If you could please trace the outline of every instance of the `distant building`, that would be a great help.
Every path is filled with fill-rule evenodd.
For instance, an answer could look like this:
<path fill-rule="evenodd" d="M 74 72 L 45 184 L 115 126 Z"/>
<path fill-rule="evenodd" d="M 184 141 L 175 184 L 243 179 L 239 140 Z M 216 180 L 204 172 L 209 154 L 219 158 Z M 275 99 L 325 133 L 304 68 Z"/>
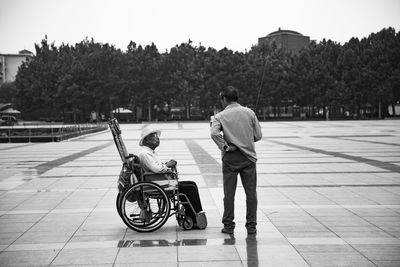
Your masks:
<path fill-rule="evenodd" d="M 258 40 L 258 45 L 265 44 L 271 45 L 274 43 L 279 48 L 287 49 L 293 53 L 296 54 L 303 48 L 308 46 L 310 42 L 310 37 L 302 35 L 302 34 L 295 31 L 287 30 L 281 30 L 279 27 L 278 31 L 273 32 L 264 37 L 260 37 Z"/>
<path fill-rule="evenodd" d="M 16 54 L 0 54 L 0 85 L 4 83 L 12 82 L 15 80 L 18 70 L 19 66 L 30 58 L 33 57 L 33 53 L 27 50 L 23 50 Z"/>

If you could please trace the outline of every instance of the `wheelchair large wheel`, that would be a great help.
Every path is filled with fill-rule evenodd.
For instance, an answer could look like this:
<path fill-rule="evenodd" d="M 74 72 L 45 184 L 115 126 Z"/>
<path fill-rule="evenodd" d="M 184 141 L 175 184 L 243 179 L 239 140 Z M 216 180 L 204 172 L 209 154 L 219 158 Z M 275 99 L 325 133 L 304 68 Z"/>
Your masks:
<path fill-rule="evenodd" d="M 125 224 L 131 229 L 140 232 L 150 232 L 159 229 L 168 219 L 170 212 L 170 201 L 165 192 L 159 185 L 151 182 L 140 182 L 133 185 L 122 194 L 120 202 L 120 214 Z M 117 201 L 117 207 L 118 205 L 118 199 Z"/>
<path fill-rule="evenodd" d="M 116 199 L 116 206 L 119 216 L 122 218 L 121 208 L 122 194 L 121 192 L 118 192 Z"/>

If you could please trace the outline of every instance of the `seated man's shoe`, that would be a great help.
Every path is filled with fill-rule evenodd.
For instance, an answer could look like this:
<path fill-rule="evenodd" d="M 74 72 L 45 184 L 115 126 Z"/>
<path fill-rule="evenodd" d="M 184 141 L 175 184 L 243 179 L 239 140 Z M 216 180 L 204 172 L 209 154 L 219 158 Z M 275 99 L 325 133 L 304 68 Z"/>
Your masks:
<path fill-rule="evenodd" d="M 199 229 L 205 229 L 207 226 L 207 218 L 204 211 L 200 211 L 200 212 L 196 214 L 196 223 L 194 224 L 194 228 Z"/>
<path fill-rule="evenodd" d="M 225 234 L 233 234 L 234 233 L 234 229 L 229 228 L 225 228 L 225 227 L 221 229 L 221 232 Z"/>

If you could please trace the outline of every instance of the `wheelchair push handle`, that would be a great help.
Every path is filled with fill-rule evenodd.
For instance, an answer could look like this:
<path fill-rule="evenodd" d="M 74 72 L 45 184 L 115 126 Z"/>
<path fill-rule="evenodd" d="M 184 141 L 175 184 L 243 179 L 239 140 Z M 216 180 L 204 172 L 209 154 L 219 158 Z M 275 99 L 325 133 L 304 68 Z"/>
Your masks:
<path fill-rule="evenodd" d="M 125 160 L 126 159 L 134 158 L 136 156 L 133 154 L 127 154 L 129 155 L 125 156 Z"/>

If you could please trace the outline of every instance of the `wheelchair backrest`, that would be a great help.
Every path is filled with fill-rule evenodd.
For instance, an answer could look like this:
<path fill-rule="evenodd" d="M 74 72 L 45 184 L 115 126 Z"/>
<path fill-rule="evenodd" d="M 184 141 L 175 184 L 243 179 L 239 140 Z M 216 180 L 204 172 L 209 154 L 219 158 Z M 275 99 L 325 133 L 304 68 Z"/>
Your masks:
<path fill-rule="evenodd" d="M 128 163 L 129 160 L 127 160 L 131 157 L 126 148 L 124 143 L 122 139 L 121 132 L 119 125 L 119 124 L 116 118 L 113 118 L 109 120 L 108 124 L 113 136 L 114 141 L 120 156 L 123 163 Z"/>

